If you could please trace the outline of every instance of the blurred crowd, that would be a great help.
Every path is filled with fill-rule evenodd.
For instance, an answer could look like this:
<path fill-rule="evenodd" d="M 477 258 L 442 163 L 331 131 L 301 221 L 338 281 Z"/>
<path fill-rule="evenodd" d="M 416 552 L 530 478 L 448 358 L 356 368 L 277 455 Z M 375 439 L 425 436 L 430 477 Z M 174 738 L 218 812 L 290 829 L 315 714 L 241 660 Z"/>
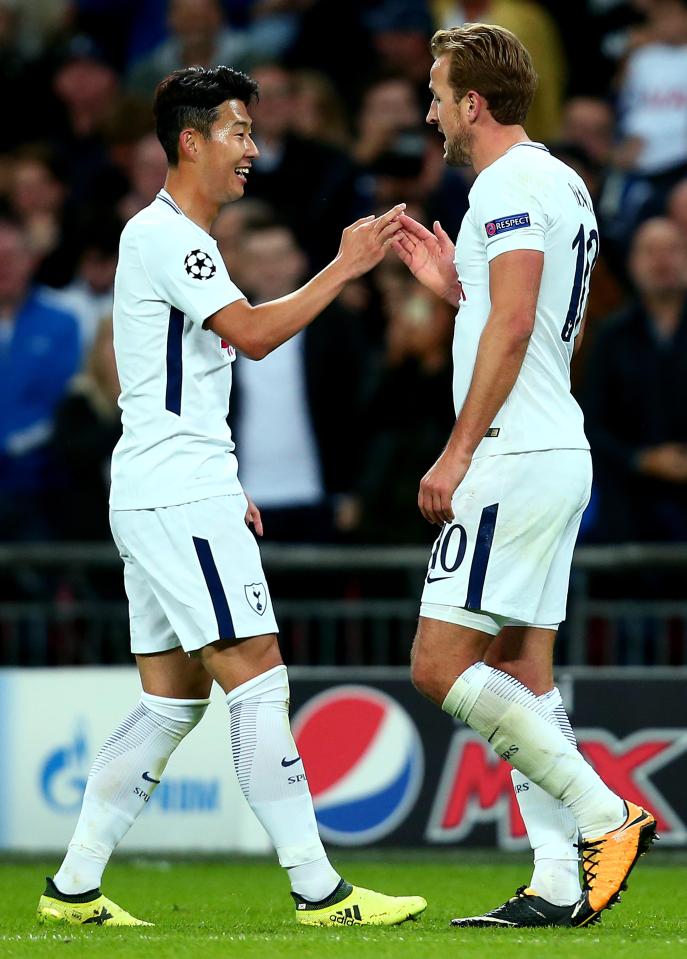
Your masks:
<path fill-rule="evenodd" d="M 234 280 L 254 304 L 289 293 L 335 254 L 344 225 L 403 200 L 412 216 L 456 234 L 468 202 L 472 172 L 445 167 L 440 137 L 423 122 L 428 107 L 429 37 L 436 28 L 482 19 L 515 31 L 531 52 L 541 79 L 527 131 L 582 174 L 597 205 L 602 253 L 593 279 L 584 343 L 573 365 L 573 387 L 584 409 L 596 470 L 594 496 L 582 530 L 588 542 L 687 541 L 687 3 L 680 0 L 588 0 L 573 4 L 528 0 L 71 0 L 0 0 L 0 58 L 6 123 L 0 160 L 0 541 L 103 540 L 109 538 L 107 511 L 109 456 L 119 434 L 118 385 L 112 346 L 111 306 L 119 234 L 125 221 L 153 200 L 165 177 L 165 158 L 152 129 L 151 99 L 158 80 L 182 65 L 225 63 L 249 71 L 260 83 L 260 100 L 252 110 L 259 155 L 243 200 L 224 209 L 213 230 Z M 307 329 L 258 364 L 238 357 L 230 418 L 237 445 L 241 480 L 263 511 L 267 541 L 424 543 L 435 535 L 415 508 L 418 482 L 442 447 L 451 427 L 451 311 L 416 283 L 392 253 L 369 277 L 355 283 Z"/>

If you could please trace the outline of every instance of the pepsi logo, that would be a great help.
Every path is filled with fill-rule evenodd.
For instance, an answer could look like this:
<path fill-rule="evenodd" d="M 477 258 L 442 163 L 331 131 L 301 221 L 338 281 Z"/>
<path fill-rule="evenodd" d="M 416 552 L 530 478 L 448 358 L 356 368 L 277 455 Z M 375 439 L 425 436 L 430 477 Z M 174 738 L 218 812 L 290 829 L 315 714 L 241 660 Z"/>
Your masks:
<path fill-rule="evenodd" d="M 312 697 L 295 715 L 292 722 L 293 735 L 306 770 L 322 839 L 344 845 L 358 845 L 377 840 L 391 833 L 406 817 L 415 804 L 423 778 L 424 756 L 420 736 L 411 718 L 395 699 L 371 687 L 345 684 Z"/>

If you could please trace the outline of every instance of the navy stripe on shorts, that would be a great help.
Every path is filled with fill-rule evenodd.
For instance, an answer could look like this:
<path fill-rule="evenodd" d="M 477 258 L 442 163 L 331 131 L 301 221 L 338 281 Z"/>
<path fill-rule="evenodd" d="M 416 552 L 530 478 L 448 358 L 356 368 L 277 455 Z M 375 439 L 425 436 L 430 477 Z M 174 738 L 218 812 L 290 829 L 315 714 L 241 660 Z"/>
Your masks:
<path fill-rule="evenodd" d="M 216 618 L 220 639 L 234 639 L 236 634 L 227 599 L 208 540 L 193 536 L 193 542 L 208 589 Z"/>
<path fill-rule="evenodd" d="M 494 504 L 484 508 L 481 515 L 468 582 L 466 605 L 466 609 L 481 610 L 482 597 L 488 562 L 492 545 L 499 504 Z"/>

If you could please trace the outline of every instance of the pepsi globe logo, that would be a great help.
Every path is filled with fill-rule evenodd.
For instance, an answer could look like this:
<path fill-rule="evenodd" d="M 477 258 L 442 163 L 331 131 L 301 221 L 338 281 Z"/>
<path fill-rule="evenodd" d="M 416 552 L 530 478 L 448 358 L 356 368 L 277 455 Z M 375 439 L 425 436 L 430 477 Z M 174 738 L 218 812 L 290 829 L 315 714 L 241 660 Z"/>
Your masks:
<path fill-rule="evenodd" d="M 420 736 L 408 713 L 391 697 L 368 686 L 347 685 L 335 687 L 312 698 L 296 714 L 292 723 L 293 734 L 306 771 L 321 834 L 324 839 L 343 845 L 359 845 L 379 839 L 391 833 L 405 818 L 415 804 L 423 778 L 424 758 Z"/>

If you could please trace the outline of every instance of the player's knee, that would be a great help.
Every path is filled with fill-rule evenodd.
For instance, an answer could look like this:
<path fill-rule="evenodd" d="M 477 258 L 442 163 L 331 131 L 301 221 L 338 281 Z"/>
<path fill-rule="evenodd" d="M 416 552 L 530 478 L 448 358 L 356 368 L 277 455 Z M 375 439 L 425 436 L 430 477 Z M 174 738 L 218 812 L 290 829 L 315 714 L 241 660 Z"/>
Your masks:
<path fill-rule="evenodd" d="M 180 740 L 191 732 L 204 716 L 209 704 L 209 699 L 177 699 L 158 696 L 143 692 L 141 696 L 141 702 L 147 711 L 155 714 L 161 718 Z"/>
<path fill-rule="evenodd" d="M 443 689 L 441 678 L 430 659 L 422 655 L 417 654 L 412 657 L 411 664 L 411 680 L 416 689 L 423 695 L 436 703 L 441 704 L 447 692 Z"/>

